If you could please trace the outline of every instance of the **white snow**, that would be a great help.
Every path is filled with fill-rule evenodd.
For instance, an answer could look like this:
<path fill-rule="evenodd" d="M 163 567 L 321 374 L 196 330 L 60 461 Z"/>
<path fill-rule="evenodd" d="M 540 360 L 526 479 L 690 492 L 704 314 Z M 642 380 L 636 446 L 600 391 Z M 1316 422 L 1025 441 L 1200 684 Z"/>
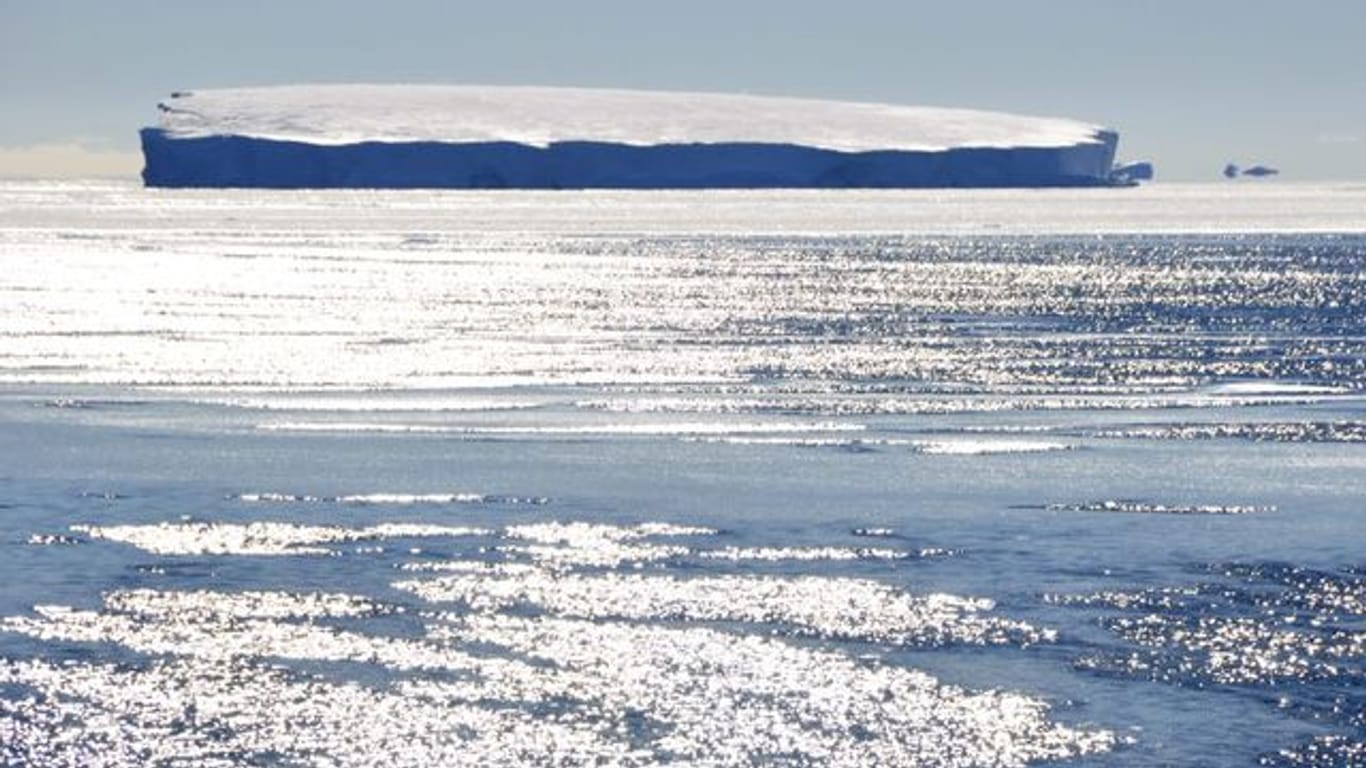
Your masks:
<path fill-rule="evenodd" d="M 796 145 L 840 151 L 897 150 L 941 150 L 956 147 L 1061 147 L 1097 142 L 1102 126 L 1066 119 L 1033 117 L 973 110 L 724 94 L 514 86 L 376 85 L 291 85 L 178 92 L 162 104 L 161 127 L 174 137 L 229 135 L 333 145 L 372 141 L 390 142 L 437 141 L 454 143 L 506 141 L 539 147 L 572 140 L 640 145 L 739 142 Z"/>

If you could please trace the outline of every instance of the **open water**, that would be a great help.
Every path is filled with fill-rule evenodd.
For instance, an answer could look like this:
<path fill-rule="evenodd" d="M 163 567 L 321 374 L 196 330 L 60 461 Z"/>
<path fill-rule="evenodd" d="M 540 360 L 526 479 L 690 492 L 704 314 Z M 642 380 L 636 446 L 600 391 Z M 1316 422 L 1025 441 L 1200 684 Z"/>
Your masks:
<path fill-rule="evenodd" d="M 0 763 L 16 765 L 471 765 L 1346 766 L 1366 763 L 1366 186 L 1249 185 L 1040 192 L 519 193 L 148 191 L 130 183 L 0 184 Z"/>

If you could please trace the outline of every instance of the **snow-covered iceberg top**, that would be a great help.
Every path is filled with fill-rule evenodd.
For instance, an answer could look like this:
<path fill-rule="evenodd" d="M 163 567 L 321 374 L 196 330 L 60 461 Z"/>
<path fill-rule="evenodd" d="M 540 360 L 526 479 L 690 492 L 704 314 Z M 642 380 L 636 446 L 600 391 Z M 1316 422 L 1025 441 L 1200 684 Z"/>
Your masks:
<path fill-rule="evenodd" d="M 1062 147 L 1101 142 L 1102 126 L 1066 119 L 1033 117 L 973 110 L 721 94 L 541 87 L 413 85 L 291 85 L 178 92 L 161 104 L 161 128 L 172 138 L 235 136 L 326 145 L 343 145 L 369 141 L 388 142 L 433 141 L 447 143 L 512 142 L 542 148 L 559 142 L 586 141 L 633 145 L 740 143 L 797 145 L 846 152 L 881 150 L 935 151 L 963 147 Z"/>

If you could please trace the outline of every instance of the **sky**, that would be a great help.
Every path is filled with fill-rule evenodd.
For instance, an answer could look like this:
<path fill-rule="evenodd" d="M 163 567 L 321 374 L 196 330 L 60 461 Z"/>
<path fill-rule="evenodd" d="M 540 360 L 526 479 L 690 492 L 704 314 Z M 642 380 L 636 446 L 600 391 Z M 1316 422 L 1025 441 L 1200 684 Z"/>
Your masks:
<path fill-rule="evenodd" d="M 1152 160 L 1161 180 L 1215 180 L 1226 162 L 1275 165 L 1285 179 L 1366 181 L 1366 0 L 947 0 L 920 2 L 913 0 L 688 0 L 682 3 L 641 0 L 371 0 L 0 0 L 0 176 L 134 175 L 141 167 L 136 130 L 156 121 L 155 103 L 174 90 L 310 82 L 396 82 L 553 85 L 729 92 L 973 108 L 1076 118 L 1118 129 L 1121 158 Z"/>

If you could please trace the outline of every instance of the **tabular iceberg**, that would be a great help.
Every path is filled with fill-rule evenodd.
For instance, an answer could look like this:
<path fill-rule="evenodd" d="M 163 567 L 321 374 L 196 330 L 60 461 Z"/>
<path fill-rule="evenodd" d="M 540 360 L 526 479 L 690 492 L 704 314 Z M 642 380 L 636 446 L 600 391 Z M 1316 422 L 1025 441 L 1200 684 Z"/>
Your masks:
<path fill-rule="evenodd" d="M 1110 184 L 1118 133 L 1086 122 L 968 110 L 733 95 L 565 88 L 408 85 L 312 85 L 177 92 L 160 105 L 160 126 L 141 130 L 145 184 L 160 187 L 356 188 L 743 188 L 1100 186 Z"/>

